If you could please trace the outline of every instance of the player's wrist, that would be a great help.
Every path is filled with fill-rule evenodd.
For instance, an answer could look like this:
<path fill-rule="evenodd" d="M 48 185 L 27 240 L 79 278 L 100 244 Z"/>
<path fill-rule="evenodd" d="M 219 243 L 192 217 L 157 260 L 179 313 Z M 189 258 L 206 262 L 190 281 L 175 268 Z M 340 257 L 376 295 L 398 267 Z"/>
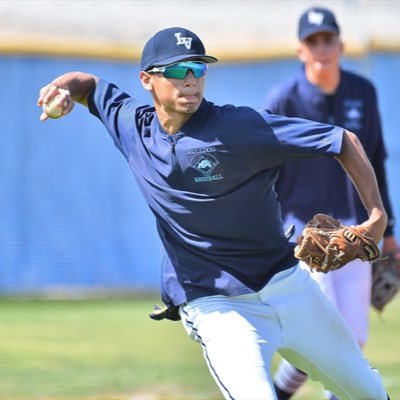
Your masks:
<path fill-rule="evenodd" d="M 384 209 L 378 208 L 374 208 L 371 212 L 368 220 L 359 226 L 366 230 L 366 234 L 369 234 L 372 239 L 377 243 L 381 241 L 383 237 L 387 225 L 388 219 L 387 215 Z"/>

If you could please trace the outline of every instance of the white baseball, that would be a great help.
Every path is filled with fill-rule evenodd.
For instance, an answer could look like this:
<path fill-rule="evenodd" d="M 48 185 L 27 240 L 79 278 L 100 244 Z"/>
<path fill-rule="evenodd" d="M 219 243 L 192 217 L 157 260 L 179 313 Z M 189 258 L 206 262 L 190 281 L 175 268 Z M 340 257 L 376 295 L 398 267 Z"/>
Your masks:
<path fill-rule="evenodd" d="M 43 104 L 43 110 L 49 118 L 56 119 L 61 117 L 64 109 L 67 104 L 67 101 L 64 102 L 64 104 L 59 105 L 59 100 L 60 96 L 64 94 L 68 94 L 69 96 L 69 91 L 64 89 L 59 88 L 58 90 L 59 94 L 58 94 L 51 99 L 47 104 Z"/>

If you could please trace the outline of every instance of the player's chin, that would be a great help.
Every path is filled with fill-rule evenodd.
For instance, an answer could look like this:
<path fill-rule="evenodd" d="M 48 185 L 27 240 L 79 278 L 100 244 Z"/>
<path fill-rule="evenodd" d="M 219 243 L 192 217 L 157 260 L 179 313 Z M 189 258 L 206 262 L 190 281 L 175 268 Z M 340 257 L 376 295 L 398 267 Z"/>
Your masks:
<path fill-rule="evenodd" d="M 317 72 L 322 73 L 326 73 L 331 71 L 335 69 L 335 65 L 332 63 L 328 61 L 319 61 L 314 63 L 314 70 Z"/>
<path fill-rule="evenodd" d="M 193 113 L 197 111 L 201 103 L 201 100 L 196 100 L 198 101 L 180 101 L 178 107 L 177 107 L 180 112 L 189 114 Z"/>

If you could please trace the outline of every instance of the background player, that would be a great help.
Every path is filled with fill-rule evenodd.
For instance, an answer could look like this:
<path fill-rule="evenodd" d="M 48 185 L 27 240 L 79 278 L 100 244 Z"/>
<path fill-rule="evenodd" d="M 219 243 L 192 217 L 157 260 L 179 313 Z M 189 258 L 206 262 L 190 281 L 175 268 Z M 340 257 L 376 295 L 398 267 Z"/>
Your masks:
<path fill-rule="evenodd" d="M 389 221 L 383 241 L 383 253 L 395 251 L 398 247 L 393 234 L 394 220 L 388 194 L 384 162 L 386 155 L 378 109 L 376 92 L 372 83 L 365 78 L 341 68 L 340 61 L 343 51 L 343 44 L 340 38 L 340 30 L 335 17 L 331 11 L 325 8 L 314 7 L 304 12 L 300 17 L 298 29 L 299 41 L 298 56 L 303 65 L 297 74 L 274 88 L 269 94 L 265 107 L 274 113 L 338 125 L 350 130 L 357 134 L 375 170 L 382 198 L 389 217 Z M 357 224 L 365 218 L 365 210 L 354 187 L 339 165 L 332 160 L 324 159 L 302 160 L 287 163 L 282 169 L 276 186 L 285 224 L 289 226 L 294 223 L 299 233 L 307 221 L 317 212 L 322 212 L 335 217 L 347 225 Z M 311 274 L 319 283 L 323 291 L 342 314 L 352 329 L 361 347 L 365 344 L 367 337 L 371 287 L 371 265 L 358 259 L 341 269 L 328 274 L 316 273 Z M 283 360 L 275 377 L 275 382 L 280 399 L 289 399 L 308 377 L 304 374 Z"/>
<path fill-rule="evenodd" d="M 147 42 L 142 53 L 140 78 L 143 86 L 152 94 L 154 106 L 146 105 L 128 95 L 114 85 L 87 73 L 73 72 L 60 76 L 41 89 L 37 105 L 41 106 L 59 93 L 59 88 L 70 91 L 59 96 L 58 101 L 66 114 L 72 110 L 73 100 L 83 104 L 103 123 L 117 147 L 125 157 L 149 206 L 156 218 L 159 235 L 170 260 L 162 274 L 162 293 L 164 302 L 180 307 L 182 321 L 190 336 L 201 343 L 209 369 L 226 399 L 275 399 L 270 369 L 271 358 L 277 349 L 310 374 L 344 398 L 385 400 L 387 396 L 377 371 L 370 368 L 349 329 L 306 271 L 300 269 L 293 255 L 293 243 L 289 243 L 284 234 L 279 207 L 273 187 L 283 161 L 301 157 L 336 157 L 354 181 L 369 215 L 359 228 L 367 230 L 375 241 L 380 241 L 387 223 L 387 218 L 372 169 L 356 136 L 342 128 L 299 119 L 294 120 L 245 107 L 217 106 L 203 98 L 207 63 L 216 62 L 216 58 L 206 55 L 201 39 L 187 29 L 175 27 L 160 31 Z M 308 323 L 303 323 L 305 309 Z M 48 119 L 44 112 L 40 119 Z"/>

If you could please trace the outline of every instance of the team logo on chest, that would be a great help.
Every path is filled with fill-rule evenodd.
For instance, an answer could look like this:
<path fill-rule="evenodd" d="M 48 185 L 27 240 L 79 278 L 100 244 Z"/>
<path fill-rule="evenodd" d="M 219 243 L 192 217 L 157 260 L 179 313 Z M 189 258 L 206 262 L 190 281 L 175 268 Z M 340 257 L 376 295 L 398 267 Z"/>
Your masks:
<path fill-rule="evenodd" d="M 218 174 L 212 175 L 212 173 L 219 162 L 215 155 L 210 154 L 216 151 L 214 147 L 204 148 L 193 149 L 187 152 L 192 157 L 190 161 L 190 167 L 192 168 L 201 174 L 201 176 L 193 178 L 196 183 L 201 182 L 206 182 L 218 180 L 223 179 L 222 174 Z"/>
<path fill-rule="evenodd" d="M 359 130 L 363 127 L 362 121 L 364 114 L 364 101 L 357 99 L 348 99 L 343 101 L 343 110 L 344 118 L 343 127 L 350 130 Z"/>
<path fill-rule="evenodd" d="M 202 155 L 194 157 L 191 161 L 190 166 L 201 173 L 205 176 L 209 176 L 218 163 L 218 161 L 214 156 L 205 154 L 207 155 Z"/>

